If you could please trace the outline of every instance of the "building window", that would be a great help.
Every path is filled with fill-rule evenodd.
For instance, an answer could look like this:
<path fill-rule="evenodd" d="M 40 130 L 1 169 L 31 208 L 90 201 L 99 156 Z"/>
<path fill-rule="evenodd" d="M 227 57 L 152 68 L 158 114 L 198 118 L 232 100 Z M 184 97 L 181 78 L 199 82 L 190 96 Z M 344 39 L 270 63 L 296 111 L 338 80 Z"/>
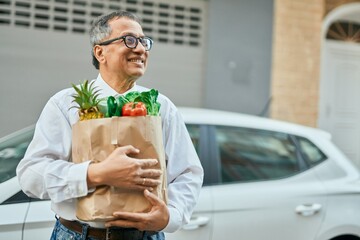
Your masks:
<path fill-rule="evenodd" d="M 339 21 L 332 23 L 327 32 L 326 38 L 329 39 L 339 41 L 352 42 L 359 43 L 360 41 L 360 24 L 358 23 L 347 21 Z"/>

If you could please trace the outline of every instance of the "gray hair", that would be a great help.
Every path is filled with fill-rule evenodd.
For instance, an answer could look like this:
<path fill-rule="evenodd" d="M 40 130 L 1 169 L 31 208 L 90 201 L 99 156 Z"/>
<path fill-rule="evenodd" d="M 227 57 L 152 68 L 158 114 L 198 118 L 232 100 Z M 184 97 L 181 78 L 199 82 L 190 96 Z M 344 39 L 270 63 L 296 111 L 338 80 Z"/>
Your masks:
<path fill-rule="evenodd" d="M 105 38 L 109 36 L 112 32 L 112 30 L 108 23 L 110 20 L 124 17 L 137 22 L 141 25 L 141 22 L 139 18 L 134 14 L 129 12 L 123 11 L 115 11 L 100 16 L 93 20 L 91 28 L 89 33 L 91 46 L 93 47 L 97 44 L 98 44 Z M 92 64 L 96 67 L 94 68 L 99 69 L 99 63 L 95 56 L 94 55 L 93 49 L 91 50 L 92 58 Z"/>

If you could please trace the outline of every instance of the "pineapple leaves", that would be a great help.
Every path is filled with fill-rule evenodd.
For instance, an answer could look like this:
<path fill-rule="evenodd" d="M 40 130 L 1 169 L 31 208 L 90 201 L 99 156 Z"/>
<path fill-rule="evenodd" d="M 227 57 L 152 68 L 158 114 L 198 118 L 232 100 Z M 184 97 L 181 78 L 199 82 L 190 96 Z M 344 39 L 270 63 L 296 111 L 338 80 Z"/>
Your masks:
<path fill-rule="evenodd" d="M 98 106 L 101 100 L 99 97 L 100 93 L 98 92 L 101 90 L 96 90 L 94 86 L 93 88 L 94 81 L 89 84 L 89 80 L 85 80 L 83 83 L 78 86 L 72 84 L 72 86 L 76 93 L 72 95 L 73 99 L 72 103 L 73 102 L 77 102 L 78 106 L 74 106 L 70 108 L 78 108 L 79 112 L 80 120 L 99 118 L 103 117 L 103 114 L 99 111 Z"/>

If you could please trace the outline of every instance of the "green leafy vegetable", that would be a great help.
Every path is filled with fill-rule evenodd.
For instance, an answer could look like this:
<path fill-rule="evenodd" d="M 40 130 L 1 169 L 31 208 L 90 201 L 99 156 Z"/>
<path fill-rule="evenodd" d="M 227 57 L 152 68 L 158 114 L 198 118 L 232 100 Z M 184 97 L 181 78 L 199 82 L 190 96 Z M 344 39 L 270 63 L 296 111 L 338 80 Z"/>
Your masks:
<path fill-rule="evenodd" d="M 115 115 L 117 108 L 117 106 L 115 97 L 111 96 L 109 96 L 107 100 L 107 107 L 108 107 L 106 116 L 108 117 L 117 116 Z"/>
<path fill-rule="evenodd" d="M 148 115 L 154 116 L 158 116 L 159 114 L 160 107 L 160 103 L 157 102 L 158 92 L 158 91 L 154 89 L 150 89 L 152 90 L 146 92 L 142 92 L 140 96 L 141 96 L 141 101 L 144 102 L 147 108 L 147 111 Z"/>
<path fill-rule="evenodd" d="M 156 89 L 152 89 L 144 92 L 140 92 L 136 91 L 127 93 L 125 96 L 120 96 L 116 99 L 112 96 L 109 97 L 107 101 L 108 110 L 106 116 L 107 117 L 117 116 L 121 116 L 123 106 L 127 103 L 132 102 L 143 102 L 146 106 L 147 111 L 147 115 L 154 116 L 159 116 L 160 112 L 160 104 L 157 100 L 159 93 Z"/>

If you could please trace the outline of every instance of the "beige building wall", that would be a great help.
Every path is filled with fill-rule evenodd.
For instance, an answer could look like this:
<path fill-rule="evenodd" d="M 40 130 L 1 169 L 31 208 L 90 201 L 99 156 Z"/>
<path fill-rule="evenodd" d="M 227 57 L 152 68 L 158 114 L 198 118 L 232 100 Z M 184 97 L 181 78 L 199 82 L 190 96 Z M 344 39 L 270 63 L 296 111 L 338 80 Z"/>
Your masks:
<path fill-rule="evenodd" d="M 334 9 L 344 4 L 355 2 L 360 2 L 360 0 L 304 0 L 300 1 L 288 0 L 275 0 L 274 15 L 274 29 L 272 79 L 271 93 L 272 99 L 270 114 L 271 118 L 288 121 L 314 127 L 317 127 L 318 113 L 319 91 L 321 51 L 321 35 L 323 20 L 326 15 Z"/>
<path fill-rule="evenodd" d="M 300 1 L 286 0 L 275 0 L 274 39 L 273 43 L 272 90 L 271 118 L 278 119 L 311 126 L 316 126 L 318 110 L 319 86 L 320 62 L 321 29 L 324 12 L 324 4 L 323 0 L 304 0 Z"/>

